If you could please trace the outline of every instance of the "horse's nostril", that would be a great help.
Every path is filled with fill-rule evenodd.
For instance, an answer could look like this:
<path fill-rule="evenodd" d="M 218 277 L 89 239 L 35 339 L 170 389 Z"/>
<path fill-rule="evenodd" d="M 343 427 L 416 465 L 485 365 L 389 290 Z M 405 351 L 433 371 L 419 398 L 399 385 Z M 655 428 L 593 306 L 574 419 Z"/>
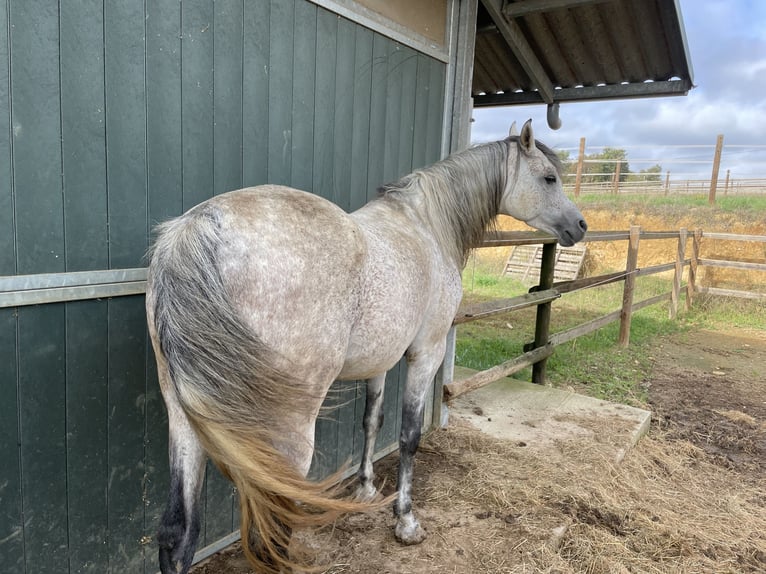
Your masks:
<path fill-rule="evenodd" d="M 588 226 L 585 220 L 581 219 L 578 223 L 580 228 L 583 232 L 587 231 L 588 227 Z"/>

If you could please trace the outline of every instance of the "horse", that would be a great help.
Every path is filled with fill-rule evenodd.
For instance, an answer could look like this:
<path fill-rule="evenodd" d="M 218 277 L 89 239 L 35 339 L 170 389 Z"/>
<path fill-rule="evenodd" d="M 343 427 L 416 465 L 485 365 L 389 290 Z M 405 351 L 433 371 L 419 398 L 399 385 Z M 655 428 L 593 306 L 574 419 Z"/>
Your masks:
<path fill-rule="evenodd" d="M 530 119 L 518 135 L 465 150 L 381 188 L 377 198 L 350 214 L 317 195 L 269 184 L 220 194 L 161 225 L 151 252 L 146 295 L 147 320 L 169 423 L 170 491 L 157 536 L 161 573 L 185 574 L 189 570 L 199 534 L 199 500 L 206 460 L 209 456 L 236 487 L 240 497 L 242 546 L 255 571 L 274 574 L 307 564 L 293 559 L 287 549 L 294 528 L 332 522 L 340 513 L 367 510 L 377 505 L 372 460 L 376 434 L 381 426 L 385 373 L 404 356 L 408 363 L 399 441 L 400 462 L 393 510 L 396 516 L 395 537 L 403 544 L 419 544 L 427 535 L 412 510 L 413 459 L 419 444 L 426 393 L 444 357 L 447 336 L 462 296 L 461 274 L 470 250 L 478 245 L 498 214 L 509 215 L 556 236 L 560 245 L 571 246 L 583 237 L 588 227 L 581 213 L 562 191 L 560 160 L 550 148 L 535 140 Z M 341 497 L 334 486 L 335 477 L 316 483 L 306 478 L 313 455 L 315 423 L 324 399 L 334 380 L 367 380 L 363 454 L 355 496 Z"/>

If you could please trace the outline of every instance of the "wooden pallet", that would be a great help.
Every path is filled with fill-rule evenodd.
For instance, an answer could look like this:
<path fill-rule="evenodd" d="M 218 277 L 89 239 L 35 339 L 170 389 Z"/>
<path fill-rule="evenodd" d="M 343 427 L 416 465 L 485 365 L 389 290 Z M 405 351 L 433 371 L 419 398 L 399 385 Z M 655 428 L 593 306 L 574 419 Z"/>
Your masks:
<path fill-rule="evenodd" d="M 543 245 L 521 245 L 513 248 L 505 265 L 503 276 L 508 276 L 518 279 L 525 284 L 532 285 L 538 284 L 543 249 Z M 580 272 L 586 252 L 586 244 L 577 244 L 570 247 L 557 246 L 555 261 L 554 282 L 573 280 L 577 278 Z"/>

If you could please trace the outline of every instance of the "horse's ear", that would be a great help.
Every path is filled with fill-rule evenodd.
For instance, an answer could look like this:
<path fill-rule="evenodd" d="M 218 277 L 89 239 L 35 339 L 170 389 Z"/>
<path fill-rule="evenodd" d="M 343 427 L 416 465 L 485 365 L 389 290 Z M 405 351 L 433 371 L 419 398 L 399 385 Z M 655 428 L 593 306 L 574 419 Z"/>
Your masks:
<path fill-rule="evenodd" d="M 535 143 L 534 136 L 531 123 L 532 123 L 532 119 L 528 119 L 524 124 L 522 128 L 519 140 L 523 149 L 527 152 L 532 152 L 535 147 Z"/>
<path fill-rule="evenodd" d="M 517 128 L 516 121 L 513 121 L 510 127 L 509 132 L 509 137 L 518 136 L 519 134 Z"/>

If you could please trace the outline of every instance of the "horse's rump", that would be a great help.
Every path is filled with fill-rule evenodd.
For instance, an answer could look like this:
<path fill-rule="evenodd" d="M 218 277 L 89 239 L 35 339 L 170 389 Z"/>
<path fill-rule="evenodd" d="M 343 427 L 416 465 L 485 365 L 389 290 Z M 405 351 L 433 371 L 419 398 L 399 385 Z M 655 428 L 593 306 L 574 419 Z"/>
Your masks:
<path fill-rule="evenodd" d="M 241 284 L 231 273 L 238 263 L 231 257 L 239 252 L 245 266 L 257 258 L 257 243 L 249 249 L 232 245 L 231 215 L 238 211 L 223 198 L 216 198 L 161 226 L 151 259 L 147 290 L 147 311 L 154 348 L 167 366 L 167 387 L 162 392 L 175 395 L 210 457 L 235 482 L 241 497 L 242 537 L 246 552 L 263 572 L 279 572 L 279 567 L 291 564 L 284 552 L 292 527 L 331 521 L 339 512 L 366 510 L 371 505 L 335 499 L 333 480 L 313 484 L 304 478 L 305 468 L 299 468 L 283 454 L 301 446 L 287 443 L 299 440 L 293 421 L 303 419 L 312 425 L 324 391 L 283 368 L 289 361 L 281 357 L 251 328 L 252 319 L 237 298 L 244 295 L 247 287 L 233 288 Z M 242 196 L 232 196 L 237 204 Z M 249 535 L 255 529 L 257 537 Z"/>

